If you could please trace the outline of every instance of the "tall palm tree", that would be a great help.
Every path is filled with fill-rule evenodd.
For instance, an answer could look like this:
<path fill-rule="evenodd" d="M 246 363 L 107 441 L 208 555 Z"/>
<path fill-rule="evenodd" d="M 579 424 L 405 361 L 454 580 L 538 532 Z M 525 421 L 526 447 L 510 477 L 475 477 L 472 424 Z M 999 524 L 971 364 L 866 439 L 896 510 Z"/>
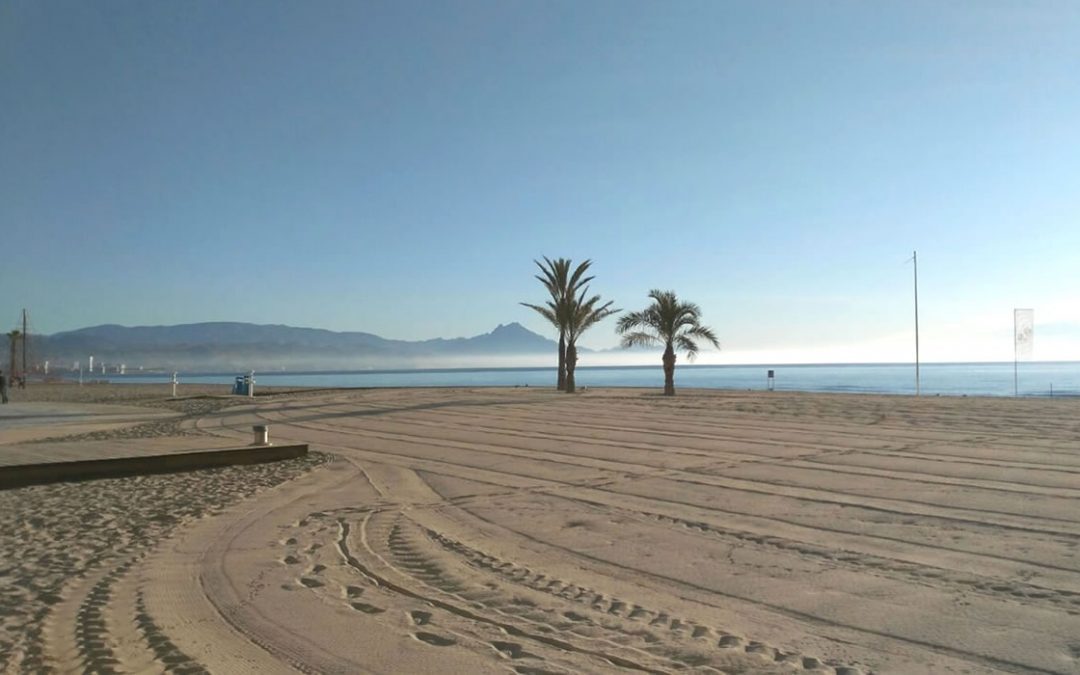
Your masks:
<path fill-rule="evenodd" d="M 566 383 L 565 392 L 574 393 L 576 389 L 575 380 L 575 373 L 577 358 L 576 341 L 586 330 L 605 318 L 622 310 L 609 308 L 613 301 L 598 305 L 601 300 L 599 294 L 586 298 L 589 289 L 585 287 L 577 297 L 571 297 L 571 303 L 568 309 L 566 329 Z"/>
<path fill-rule="evenodd" d="M 565 258 L 551 260 L 544 256 L 542 262 L 533 260 L 542 274 L 535 275 L 552 297 L 541 306 L 528 303 L 519 303 L 536 311 L 559 330 L 559 343 L 557 387 L 560 391 L 566 388 L 566 353 L 567 347 L 566 334 L 574 298 L 578 291 L 589 283 L 594 278 L 584 276 L 591 264 L 591 260 L 586 260 L 571 272 L 572 260 Z"/>
<path fill-rule="evenodd" d="M 653 289 L 649 294 L 654 303 L 642 311 L 628 313 L 620 318 L 617 325 L 617 332 L 622 335 L 622 344 L 624 348 L 662 343 L 665 347 L 663 362 L 665 378 L 664 395 L 671 396 L 675 395 L 674 376 L 676 358 L 675 349 L 685 350 L 689 360 L 693 360 L 698 352 L 697 338 L 720 348 L 719 342 L 712 330 L 700 323 L 701 315 L 700 307 L 694 303 L 680 302 L 673 291 L 662 291 Z"/>

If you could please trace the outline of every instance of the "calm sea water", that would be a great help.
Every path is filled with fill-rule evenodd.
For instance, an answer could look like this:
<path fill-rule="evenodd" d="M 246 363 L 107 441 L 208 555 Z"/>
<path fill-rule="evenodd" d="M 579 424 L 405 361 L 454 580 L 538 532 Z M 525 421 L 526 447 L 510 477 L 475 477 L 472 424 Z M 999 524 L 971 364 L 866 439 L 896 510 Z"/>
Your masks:
<path fill-rule="evenodd" d="M 257 386 L 351 387 L 503 386 L 554 386 L 555 368 L 494 369 L 469 369 L 296 373 L 288 372 L 256 373 Z M 912 364 L 840 365 L 774 365 L 776 390 L 788 391 L 911 394 L 915 393 L 915 372 Z M 1013 363 L 981 363 L 977 364 L 925 364 L 921 366 L 921 389 L 923 394 L 1012 396 L 1014 392 Z M 1037 362 L 1019 364 L 1019 394 L 1026 396 L 1080 396 L 1080 362 Z M 676 372 L 676 387 L 765 390 L 768 366 L 714 366 L 680 365 Z M 657 367 L 627 367 L 577 368 L 578 387 L 663 387 L 663 369 Z M 182 374 L 181 383 L 231 384 L 238 373 Z M 110 375 L 106 378 L 113 383 L 168 382 L 171 377 L 161 374 Z"/>

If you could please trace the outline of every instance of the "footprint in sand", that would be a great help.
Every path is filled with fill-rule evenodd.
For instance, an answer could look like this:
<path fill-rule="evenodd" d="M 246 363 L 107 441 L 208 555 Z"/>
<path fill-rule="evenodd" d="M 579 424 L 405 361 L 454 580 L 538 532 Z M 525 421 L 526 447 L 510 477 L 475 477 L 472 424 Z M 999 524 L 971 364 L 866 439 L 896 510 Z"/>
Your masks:
<path fill-rule="evenodd" d="M 346 596 L 350 598 L 358 597 L 364 593 L 364 589 L 360 587 L 351 585 L 346 587 Z"/>
<path fill-rule="evenodd" d="M 723 635 L 718 642 L 718 646 L 722 648 L 734 648 L 738 647 L 742 644 L 742 640 L 740 637 L 732 635 Z"/>
<path fill-rule="evenodd" d="M 448 646 L 456 644 L 456 641 L 450 638 L 427 632 L 417 632 L 414 636 L 421 641 L 434 646 Z"/>
<path fill-rule="evenodd" d="M 298 564 L 302 561 L 294 555 L 288 555 L 283 559 L 283 563 L 287 565 L 294 565 Z"/>
<path fill-rule="evenodd" d="M 379 614 L 384 612 L 384 609 L 366 603 L 358 602 L 354 602 L 350 605 L 358 611 L 368 614 Z"/>
<path fill-rule="evenodd" d="M 583 622 L 588 621 L 588 617 L 585 616 L 572 611 L 568 611 L 563 613 L 563 616 L 572 621 L 579 622 Z"/>
<path fill-rule="evenodd" d="M 751 641 L 744 649 L 745 653 L 776 661 L 777 650 L 762 643 L 755 641 Z M 804 668 L 805 666 L 805 658 L 804 660 Z"/>
<path fill-rule="evenodd" d="M 410 619 L 414 625 L 424 625 L 429 624 L 432 616 L 430 612 L 416 610 L 410 612 L 409 615 Z"/>
<path fill-rule="evenodd" d="M 520 644 L 510 642 L 494 641 L 491 644 L 497 651 L 511 659 L 534 658 L 538 657 L 524 650 Z"/>
<path fill-rule="evenodd" d="M 324 586 L 323 582 L 313 578 L 307 577 L 303 577 L 299 579 L 299 583 L 309 588 L 318 588 Z"/>

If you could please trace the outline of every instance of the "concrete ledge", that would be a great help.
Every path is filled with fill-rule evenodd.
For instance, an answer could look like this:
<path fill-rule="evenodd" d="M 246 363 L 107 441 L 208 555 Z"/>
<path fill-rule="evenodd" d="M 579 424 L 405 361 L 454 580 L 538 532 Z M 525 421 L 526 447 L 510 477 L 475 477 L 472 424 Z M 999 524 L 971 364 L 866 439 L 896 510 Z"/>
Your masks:
<path fill-rule="evenodd" d="M 154 455 L 133 456 L 99 459 L 0 466 L 0 489 L 7 489 L 60 482 L 74 482 L 94 479 L 127 476 L 171 473 L 206 468 L 277 461 L 304 456 L 308 453 L 308 444 L 290 444 L 286 445 L 251 446 Z"/>

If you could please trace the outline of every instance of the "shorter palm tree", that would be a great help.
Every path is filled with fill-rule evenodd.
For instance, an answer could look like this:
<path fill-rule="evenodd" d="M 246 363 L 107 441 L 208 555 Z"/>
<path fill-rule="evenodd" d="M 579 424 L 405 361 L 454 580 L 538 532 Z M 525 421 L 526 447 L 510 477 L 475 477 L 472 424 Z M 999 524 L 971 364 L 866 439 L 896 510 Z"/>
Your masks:
<path fill-rule="evenodd" d="M 686 351 L 688 359 L 692 361 L 698 352 L 697 338 L 720 348 L 719 342 L 712 330 L 700 323 L 701 317 L 700 307 L 694 303 L 680 302 L 673 291 L 662 291 L 653 289 L 648 295 L 655 302 L 644 310 L 629 313 L 619 318 L 616 331 L 622 336 L 622 348 L 664 344 L 663 364 L 665 377 L 664 395 L 671 396 L 675 395 L 674 376 L 677 349 Z"/>
<path fill-rule="evenodd" d="M 576 341 L 585 331 L 600 321 L 620 311 L 619 309 L 611 309 L 612 300 L 600 305 L 601 297 L 597 295 L 587 298 L 589 288 L 585 287 L 576 298 L 571 298 L 572 302 L 568 304 L 565 315 L 566 323 L 566 383 L 565 392 L 574 394 L 576 390 L 575 372 L 577 359 Z"/>

